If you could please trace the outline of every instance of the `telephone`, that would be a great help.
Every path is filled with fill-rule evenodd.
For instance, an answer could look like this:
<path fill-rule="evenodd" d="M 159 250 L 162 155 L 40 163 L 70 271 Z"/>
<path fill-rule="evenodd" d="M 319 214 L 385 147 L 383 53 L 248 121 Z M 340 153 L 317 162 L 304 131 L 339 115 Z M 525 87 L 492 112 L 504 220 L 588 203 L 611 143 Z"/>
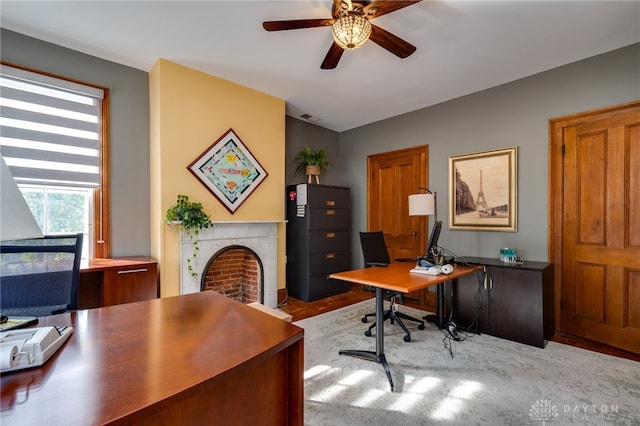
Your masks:
<path fill-rule="evenodd" d="M 451 264 L 446 264 L 441 266 L 434 265 L 436 266 L 417 266 L 409 271 L 412 273 L 415 273 L 427 275 L 434 275 L 449 274 L 453 272 L 454 268 Z"/>
<path fill-rule="evenodd" d="M 38 327 L 34 328 L 30 328 L 11 330 L 0 333 L 0 350 L 1 348 L 0 371 L 3 373 L 43 365 L 68 339 L 73 331 L 73 327 Z"/>

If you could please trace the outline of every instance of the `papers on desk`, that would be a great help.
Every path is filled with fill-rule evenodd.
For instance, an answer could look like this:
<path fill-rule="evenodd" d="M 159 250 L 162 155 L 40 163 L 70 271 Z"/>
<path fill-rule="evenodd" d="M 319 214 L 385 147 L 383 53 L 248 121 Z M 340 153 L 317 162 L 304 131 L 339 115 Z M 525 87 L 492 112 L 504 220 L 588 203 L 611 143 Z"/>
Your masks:
<path fill-rule="evenodd" d="M 41 366 L 55 353 L 72 334 L 73 327 L 38 327 L 25 329 L 11 330 L 0 333 L 0 371 L 3 373 L 33 367 Z"/>
<path fill-rule="evenodd" d="M 409 271 L 412 273 L 427 275 L 438 275 L 443 274 L 442 267 L 440 266 L 435 266 L 423 267 L 417 266 Z"/>
<path fill-rule="evenodd" d="M 7 331 L 13 329 L 26 327 L 27 326 L 38 322 L 38 318 L 31 316 L 9 316 L 6 322 L 0 324 L 0 332 Z"/>

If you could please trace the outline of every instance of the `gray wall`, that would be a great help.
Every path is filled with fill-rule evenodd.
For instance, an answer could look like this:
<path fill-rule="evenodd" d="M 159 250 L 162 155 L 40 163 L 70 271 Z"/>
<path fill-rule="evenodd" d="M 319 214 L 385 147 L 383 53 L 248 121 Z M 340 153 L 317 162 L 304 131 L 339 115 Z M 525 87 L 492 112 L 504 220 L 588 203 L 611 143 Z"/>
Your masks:
<path fill-rule="evenodd" d="M 303 148 L 307 146 L 314 150 L 320 149 L 324 149 L 327 154 L 329 160 L 334 166 L 321 174 L 320 179 L 321 184 L 334 185 L 342 185 L 342 181 L 341 174 L 335 166 L 337 162 L 339 153 L 339 135 L 337 132 L 320 127 L 302 120 L 287 116 L 285 132 L 286 136 L 286 168 L 285 179 L 286 185 L 298 184 L 307 182 L 306 177 L 302 172 L 294 173 L 298 163 L 294 159 L 298 152 Z"/>
<path fill-rule="evenodd" d="M 110 88 L 110 163 L 111 207 L 111 256 L 150 255 L 150 210 L 149 117 L 149 92 L 148 73 L 91 56 L 3 29 L 0 34 L 0 58 L 4 61 Z"/>
<path fill-rule="evenodd" d="M 366 159 L 368 155 L 424 144 L 430 147 L 429 186 L 438 193 L 438 217 L 448 222 L 448 156 L 518 145 L 519 149 L 519 228 L 517 233 L 456 231 L 443 230 L 440 243 L 460 255 L 496 257 L 500 247 L 515 247 L 525 259 L 547 261 L 547 228 L 548 120 L 555 117 L 640 99 L 640 44 L 631 46 L 451 101 L 338 134 L 294 118 L 286 117 L 286 184 L 304 182 L 303 174 L 294 175 L 295 164 L 293 158 L 299 149 L 305 146 L 325 149 L 335 166 L 320 177 L 323 184 L 348 186 L 352 188 L 354 247 L 358 247 L 357 232 L 366 229 Z M 1 29 L 0 50 L 2 60 L 74 78 L 111 88 L 111 202 L 112 256 L 150 255 L 149 194 L 149 93 L 147 73 Z M 360 250 L 353 250 L 355 266 L 361 264 Z"/>
<path fill-rule="evenodd" d="M 366 229 L 366 159 L 368 155 L 424 144 L 429 144 L 429 187 L 438 194 L 438 218 L 448 225 L 448 156 L 515 146 L 519 146 L 518 177 L 518 233 L 449 230 L 444 225 L 439 244 L 460 255 L 491 257 L 497 257 L 499 249 L 506 246 L 514 248 L 527 260 L 547 261 L 548 203 L 548 119 L 640 99 L 640 43 L 464 97 L 341 133 L 339 140 L 339 162 L 340 184 L 352 187 L 353 217 L 353 245 L 357 247 L 357 231 Z M 361 265 L 360 250 L 354 250 L 354 265 Z"/>

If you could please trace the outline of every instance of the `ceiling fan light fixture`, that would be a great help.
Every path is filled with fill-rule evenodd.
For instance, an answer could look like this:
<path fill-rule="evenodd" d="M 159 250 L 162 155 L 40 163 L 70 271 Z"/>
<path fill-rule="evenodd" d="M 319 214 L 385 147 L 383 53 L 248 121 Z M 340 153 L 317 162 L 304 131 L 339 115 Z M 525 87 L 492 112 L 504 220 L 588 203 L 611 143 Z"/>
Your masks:
<path fill-rule="evenodd" d="M 368 19 L 359 15 L 349 15 L 338 18 L 332 25 L 332 35 L 335 42 L 344 49 L 351 50 L 361 47 L 368 39 L 371 33 L 371 25 Z"/>

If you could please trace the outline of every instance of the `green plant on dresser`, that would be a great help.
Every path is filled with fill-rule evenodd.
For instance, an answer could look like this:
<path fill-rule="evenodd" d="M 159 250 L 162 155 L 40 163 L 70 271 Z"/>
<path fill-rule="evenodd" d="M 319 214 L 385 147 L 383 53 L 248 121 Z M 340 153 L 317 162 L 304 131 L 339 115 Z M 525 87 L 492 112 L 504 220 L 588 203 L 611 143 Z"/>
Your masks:
<path fill-rule="evenodd" d="M 313 150 L 308 147 L 305 147 L 298 152 L 294 160 L 299 162 L 295 173 L 297 173 L 303 170 L 308 177 L 307 183 L 311 183 L 312 176 L 315 176 L 316 184 L 319 184 L 319 176 L 321 171 L 325 171 L 334 165 L 329 161 L 326 153 L 323 149 Z"/>

